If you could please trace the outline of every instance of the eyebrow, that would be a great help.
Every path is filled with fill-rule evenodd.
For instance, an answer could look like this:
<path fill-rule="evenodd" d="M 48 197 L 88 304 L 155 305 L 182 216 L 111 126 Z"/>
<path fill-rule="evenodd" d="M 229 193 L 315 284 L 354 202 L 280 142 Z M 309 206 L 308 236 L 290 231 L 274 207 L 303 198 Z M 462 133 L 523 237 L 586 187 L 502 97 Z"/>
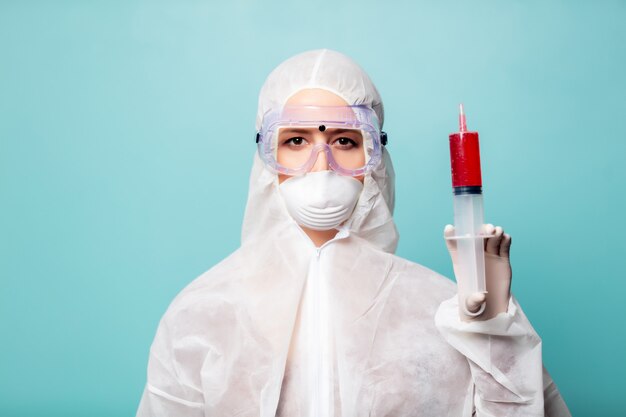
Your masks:
<path fill-rule="evenodd" d="M 357 133 L 361 134 L 361 131 L 358 129 L 337 128 L 336 128 L 329 128 L 326 130 L 333 134 L 339 134 L 348 132 L 349 133 Z"/>
<path fill-rule="evenodd" d="M 286 133 L 284 132 L 291 134 L 291 133 L 302 134 L 307 134 L 312 132 L 310 131 L 314 128 L 285 128 L 281 129 L 280 133 Z"/>

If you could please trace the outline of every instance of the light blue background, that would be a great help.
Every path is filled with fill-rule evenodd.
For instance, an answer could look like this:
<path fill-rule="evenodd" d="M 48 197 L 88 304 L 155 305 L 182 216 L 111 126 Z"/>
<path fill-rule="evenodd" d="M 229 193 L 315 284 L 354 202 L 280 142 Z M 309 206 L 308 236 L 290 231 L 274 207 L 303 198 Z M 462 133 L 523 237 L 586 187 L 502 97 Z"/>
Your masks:
<path fill-rule="evenodd" d="M 160 317 L 175 294 L 190 281 L 237 248 L 252 157 L 257 93 L 268 72 L 283 59 L 307 49 L 327 47 L 349 54 L 367 70 L 384 97 L 391 151 L 397 172 L 397 222 L 401 235 L 399 254 L 451 277 L 451 270 L 441 233 L 452 217 L 447 135 L 456 128 L 458 102 L 466 104 L 469 127 L 480 131 L 487 220 L 504 226 L 513 236 L 514 291 L 544 342 L 544 360 L 575 416 L 616 416 L 625 413 L 626 338 L 624 189 L 626 157 L 625 118 L 626 2 L 528 1 L 317 2 L 189 1 L 156 2 L 2 1 L 0 11 L 0 416 L 133 416 L 143 387 L 148 350 Z"/>

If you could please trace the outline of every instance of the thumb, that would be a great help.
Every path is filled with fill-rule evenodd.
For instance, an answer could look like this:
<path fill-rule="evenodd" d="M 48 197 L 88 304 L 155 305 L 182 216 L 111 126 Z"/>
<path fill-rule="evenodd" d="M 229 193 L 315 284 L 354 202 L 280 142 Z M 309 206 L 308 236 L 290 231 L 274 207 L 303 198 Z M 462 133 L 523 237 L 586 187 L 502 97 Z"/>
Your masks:
<path fill-rule="evenodd" d="M 468 295 L 465 301 L 466 307 L 470 313 L 474 313 L 478 312 L 482 304 L 486 298 L 486 294 L 479 292 L 475 292 Z"/>

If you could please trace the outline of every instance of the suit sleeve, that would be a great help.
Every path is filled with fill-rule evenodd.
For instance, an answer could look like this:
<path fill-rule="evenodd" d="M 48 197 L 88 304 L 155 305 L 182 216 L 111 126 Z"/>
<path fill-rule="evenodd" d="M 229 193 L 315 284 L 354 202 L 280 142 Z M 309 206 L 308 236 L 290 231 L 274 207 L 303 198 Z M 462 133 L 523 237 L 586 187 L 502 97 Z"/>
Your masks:
<path fill-rule="evenodd" d="M 138 417 L 204 417 L 204 403 L 200 375 L 200 371 L 205 355 L 206 349 L 190 331 L 188 326 L 193 318 L 179 312 L 175 313 L 170 308 L 161 321 L 150 350 L 147 373 L 147 380 L 136 415 Z"/>
<path fill-rule="evenodd" d="M 462 322 L 458 314 L 458 300 L 455 296 L 440 305 L 435 317 L 435 322 L 439 331 L 447 342 L 467 358 L 475 388 L 474 393 L 475 416 L 480 417 L 503 416 L 518 417 L 571 417 L 571 416 L 553 381 L 544 369 L 542 361 L 542 343 L 516 300 L 511 296 L 508 311 L 486 321 Z"/>

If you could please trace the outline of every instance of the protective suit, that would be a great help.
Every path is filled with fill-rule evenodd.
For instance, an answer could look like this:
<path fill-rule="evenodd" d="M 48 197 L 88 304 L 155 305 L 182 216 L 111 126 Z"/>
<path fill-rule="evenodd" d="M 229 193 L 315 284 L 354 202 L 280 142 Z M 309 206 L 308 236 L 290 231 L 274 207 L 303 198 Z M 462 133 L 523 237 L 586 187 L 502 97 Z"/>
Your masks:
<path fill-rule="evenodd" d="M 279 191 L 277 178 L 256 155 L 250 177 L 249 194 L 243 226 L 241 248 L 188 285 L 172 302 L 160 323 L 150 353 L 147 384 L 136 416 L 318 416 L 543 416 L 569 416 L 569 412 L 548 374 L 542 368 L 541 341 L 513 297 L 508 312 L 488 321 L 467 323 L 459 320 L 455 283 L 426 268 L 393 255 L 399 238 L 392 217 L 394 202 L 394 173 L 388 152 L 384 150 L 381 164 L 365 176 L 363 188 L 350 218 L 341 226 L 335 238 L 317 248 L 289 214 Z M 323 88 L 338 95 L 351 105 L 369 105 L 382 121 L 384 116 L 380 95 L 366 74 L 350 59 L 334 51 L 320 50 L 303 53 L 284 62 L 271 73 L 261 91 L 256 129 L 260 129 L 264 114 L 283 105 L 292 94 L 306 88 Z"/>

